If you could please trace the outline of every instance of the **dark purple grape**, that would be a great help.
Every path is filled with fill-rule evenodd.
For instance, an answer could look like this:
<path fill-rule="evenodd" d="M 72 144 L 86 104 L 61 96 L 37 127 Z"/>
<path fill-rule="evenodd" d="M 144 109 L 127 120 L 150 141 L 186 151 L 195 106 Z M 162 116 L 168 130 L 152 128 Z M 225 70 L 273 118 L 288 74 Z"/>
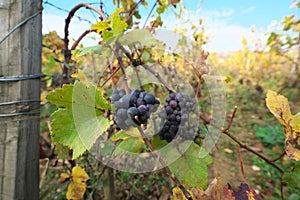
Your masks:
<path fill-rule="evenodd" d="M 138 108 L 140 114 L 142 115 L 146 115 L 146 114 L 148 111 L 147 107 L 144 105 L 140 105 Z"/>
<path fill-rule="evenodd" d="M 188 115 L 187 114 L 183 114 L 181 117 L 181 122 L 183 122 L 183 123 L 187 121 L 188 119 Z"/>
<path fill-rule="evenodd" d="M 167 104 L 168 103 L 172 100 L 169 96 L 167 99 L 166 99 Z"/>
<path fill-rule="evenodd" d="M 160 101 L 159 100 L 155 100 L 155 103 L 153 104 L 158 105 L 160 104 Z"/>
<path fill-rule="evenodd" d="M 137 103 L 136 104 L 138 108 L 140 105 L 146 105 L 146 103 L 142 98 L 138 98 L 137 101 Z"/>
<path fill-rule="evenodd" d="M 128 118 L 127 117 L 127 110 L 123 108 L 119 109 L 118 108 L 117 114 L 117 118 L 124 119 Z"/>
<path fill-rule="evenodd" d="M 173 100 L 169 102 L 169 105 L 174 109 L 176 109 L 178 104 L 177 103 L 175 100 Z"/>
<path fill-rule="evenodd" d="M 124 89 L 120 89 L 122 90 L 118 90 L 120 91 L 118 92 L 121 97 L 125 95 L 126 93 Z"/>
<path fill-rule="evenodd" d="M 129 117 L 133 118 L 139 114 L 139 110 L 138 109 L 134 107 L 130 107 L 127 111 L 127 113 L 128 117 Z"/>
<path fill-rule="evenodd" d="M 170 127 L 170 131 L 171 133 L 175 133 L 176 135 L 177 130 L 178 132 L 179 126 L 177 125 L 171 125 Z"/>
<path fill-rule="evenodd" d="M 166 112 L 168 115 L 173 113 L 173 109 L 169 106 L 167 106 L 165 110 L 166 110 Z"/>
<path fill-rule="evenodd" d="M 181 121 L 181 117 L 178 115 L 176 115 L 176 121 L 179 122 Z"/>
<path fill-rule="evenodd" d="M 140 92 L 139 97 L 140 98 L 144 99 L 144 97 L 148 94 L 145 92 Z"/>
<path fill-rule="evenodd" d="M 172 115 L 168 115 L 168 120 L 171 121 L 175 121 L 176 119 L 176 115 L 174 114 L 170 114 Z"/>
<path fill-rule="evenodd" d="M 155 96 L 152 94 L 148 94 L 150 93 L 146 94 L 144 97 L 144 101 L 147 103 L 145 104 L 155 104 Z"/>
<path fill-rule="evenodd" d="M 135 95 L 131 95 L 130 97 L 129 104 L 130 107 L 134 107 L 137 102 L 137 97 Z"/>
<path fill-rule="evenodd" d="M 177 99 L 176 98 L 176 94 L 172 93 L 170 93 L 169 97 L 173 100 Z"/>
<path fill-rule="evenodd" d="M 143 124 L 147 123 L 148 117 L 149 116 L 144 115 L 140 115 L 138 116 L 139 122 L 141 122 Z"/>

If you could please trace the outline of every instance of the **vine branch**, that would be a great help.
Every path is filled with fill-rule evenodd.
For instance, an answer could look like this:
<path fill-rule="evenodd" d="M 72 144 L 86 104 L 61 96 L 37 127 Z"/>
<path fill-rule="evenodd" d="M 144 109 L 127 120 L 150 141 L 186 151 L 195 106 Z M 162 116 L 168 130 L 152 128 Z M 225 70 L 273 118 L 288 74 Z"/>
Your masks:
<path fill-rule="evenodd" d="M 185 196 L 188 200 L 192 200 L 192 198 L 188 191 L 186 189 L 180 182 L 176 176 L 174 175 L 170 169 L 166 164 L 162 158 L 161 158 L 158 153 L 158 157 L 159 161 L 162 165 L 171 178 L 181 190 Z M 155 152 L 155 149 L 152 144 L 150 140 L 148 139 L 143 130 L 139 125 L 138 128 L 138 129 L 145 143 L 150 149 L 153 152 Z"/>
<path fill-rule="evenodd" d="M 69 38 L 68 40 L 69 34 L 69 27 L 71 20 L 75 14 L 77 10 L 78 10 L 83 7 L 84 7 L 93 11 L 100 15 L 105 21 L 107 18 L 107 17 L 104 13 L 93 6 L 89 4 L 83 3 L 81 3 L 77 5 L 69 12 L 68 16 L 65 21 L 64 34 L 64 40 L 65 52 L 64 50 L 65 63 L 63 68 L 63 72 L 62 85 L 68 83 L 68 65 L 71 59 L 72 53 L 71 55 L 71 51 L 69 48 Z M 88 33 L 84 32 L 79 38 L 78 40 L 79 40 L 78 42 Z M 76 48 L 76 46 L 79 44 L 74 45 L 72 46 Z"/>

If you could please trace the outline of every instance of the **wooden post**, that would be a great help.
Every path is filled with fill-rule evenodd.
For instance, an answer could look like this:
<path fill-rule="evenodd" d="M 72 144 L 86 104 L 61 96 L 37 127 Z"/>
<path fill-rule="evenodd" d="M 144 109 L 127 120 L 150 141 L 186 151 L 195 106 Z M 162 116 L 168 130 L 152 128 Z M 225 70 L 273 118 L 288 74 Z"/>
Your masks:
<path fill-rule="evenodd" d="M 41 70 L 42 32 L 42 17 L 41 13 L 36 13 L 42 10 L 41 0 L 0 0 L 0 17 L 1 21 L 0 28 L 0 39 L 2 38 L 18 24 L 32 15 L 36 14 L 7 37 L 0 45 L 0 200 L 7 200 L 16 199 L 21 200 L 34 200 L 39 198 L 39 116 L 40 80 L 39 75 Z"/>

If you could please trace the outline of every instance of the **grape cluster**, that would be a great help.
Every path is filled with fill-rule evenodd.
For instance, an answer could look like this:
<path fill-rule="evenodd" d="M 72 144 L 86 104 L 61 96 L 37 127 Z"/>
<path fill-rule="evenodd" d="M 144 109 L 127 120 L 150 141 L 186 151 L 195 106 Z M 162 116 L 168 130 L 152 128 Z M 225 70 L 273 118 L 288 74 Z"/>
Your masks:
<path fill-rule="evenodd" d="M 194 138 L 197 124 L 192 122 L 191 118 L 191 114 L 196 108 L 196 100 L 192 99 L 187 95 L 179 93 L 175 94 L 176 93 L 170 93 L 166 100 L 166 104 L 163 108 L 161 113 L 159 115 L 162 121 L 159 133 L 158 134 L 161 140 L 165 140 L 170 143 L 175 137 L 178 134 L 181 138 L 186 140 Z"/>
<path fill-rule="evenodd" d="M 119 128 L 126 130 L 130 126 L 136 127 L 142 124 L 146 124 L 152 112 L 156 112 L 158 108 L 160 103 L 153 94 L 138 90 L 133 90 L 130 94 L 126 95 L 125 90 L 121 89 L 122 90 L 114 90 L 112 96 L 112 104 L 114 104 L 116 109 L 116 113 L 115 122 Z"/>

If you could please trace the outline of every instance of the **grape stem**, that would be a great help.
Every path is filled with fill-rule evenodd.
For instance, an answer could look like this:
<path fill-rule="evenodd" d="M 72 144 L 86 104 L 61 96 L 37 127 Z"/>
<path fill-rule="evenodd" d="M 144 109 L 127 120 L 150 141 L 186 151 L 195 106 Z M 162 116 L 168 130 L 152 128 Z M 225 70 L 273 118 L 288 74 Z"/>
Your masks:
<path fill-rule="evenodd" d="M 124 80 L 126 94 L 127 94 L 131 93 L 129 92 L 129 88 L 128 86 L 126 73 L 124 64 L 122 58 L 118 53 L 119 52 L 115 51 L 112 47 L 111 49 L 115 55 L 121 69 L 123 76 L 123 82 Z"/>
<path fill-rule="evenodd" d="M 159 73 L 155 72 L 151 67 L 146 64 L 142 64 L 143 67 L 148 71 L 154 75 L 164 86 L 169 92 L 176 93 L 176 91 L 172 90 L 168 85 L 162 78 Z"/>
<path fill-rule="evenodd" d="M 187 190 L 180 182 L 176 176 L 172 173 L 170 169 L 166 164 L 164 160 L 158 155 L 158 157 L 159 161 L 166 171 L 167 173 L 175 183 L 181 190 L 185 196 L 188 200 L 192 200 L 192 198 L 188 191 Z M 153 145 L 149 139 L 148 139 L 143 130 L 139 125 L 138 128 L 138 129 L 145 143 L 150 149 L 153 152 L 155 152 L 155 147 L 154 149 Z"/>

